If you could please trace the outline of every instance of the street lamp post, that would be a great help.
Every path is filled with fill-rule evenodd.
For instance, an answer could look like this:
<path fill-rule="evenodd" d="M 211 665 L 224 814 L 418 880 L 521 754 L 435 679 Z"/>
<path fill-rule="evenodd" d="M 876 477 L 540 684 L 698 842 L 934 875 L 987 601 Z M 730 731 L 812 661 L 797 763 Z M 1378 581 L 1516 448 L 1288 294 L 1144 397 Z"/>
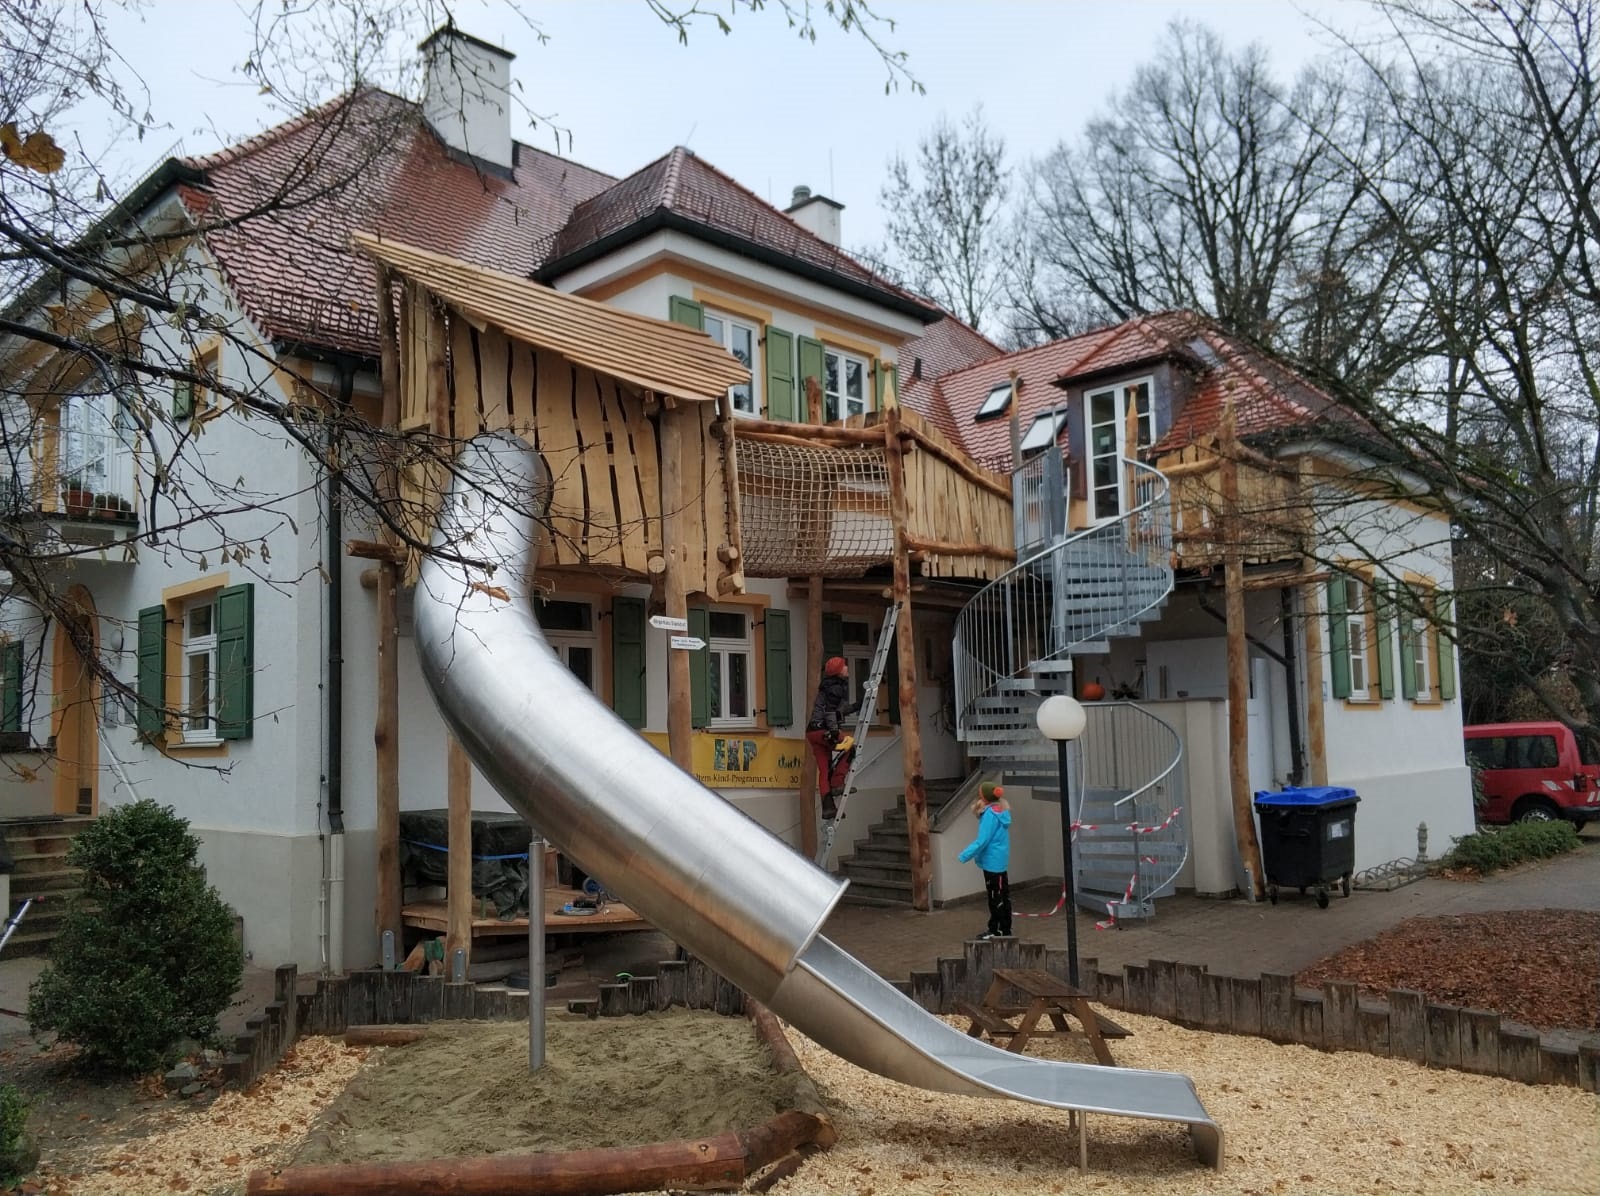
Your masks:
<path fill-rule="evenodd" d="M 1064 693 L 1045 698 L 1038 711 L 1037 723 L 1041 732 L 1056 743 L 1057 747 L 1064 876 L 1064 908 L 1066 916 L 1069 982 L 1075 990 L 1079 985 L 1074 866 L 1069 790 L 1067 748 L 1069 743 L 1081 736 L 1086 726 L 1086 712 L 1077 700 Z"/>

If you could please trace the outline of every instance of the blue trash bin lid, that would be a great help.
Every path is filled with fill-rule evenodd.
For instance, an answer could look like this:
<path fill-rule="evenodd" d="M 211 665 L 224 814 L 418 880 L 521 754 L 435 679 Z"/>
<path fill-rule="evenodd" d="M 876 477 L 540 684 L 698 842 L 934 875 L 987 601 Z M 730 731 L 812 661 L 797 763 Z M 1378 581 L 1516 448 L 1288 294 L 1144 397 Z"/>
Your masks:
<path fill-rule="evenodd" d="M 1360 801 L 1359 797 L 1353 789 L 1345 787 L 1329 786 L 1314 786 L 1310 787 L 1288 787 L 1279 791 L 1258 791 L 1255 795 L 1255 806 L 1260 807 L 1318 807 L 1345 802 Z"/>

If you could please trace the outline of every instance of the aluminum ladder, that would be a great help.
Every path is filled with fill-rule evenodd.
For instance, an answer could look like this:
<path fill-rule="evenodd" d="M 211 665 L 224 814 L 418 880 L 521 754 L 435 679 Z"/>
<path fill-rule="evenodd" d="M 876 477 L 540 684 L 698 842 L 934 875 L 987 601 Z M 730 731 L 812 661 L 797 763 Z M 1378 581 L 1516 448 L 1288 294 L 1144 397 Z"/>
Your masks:
<path fill-rule="evenodd" d="M 823 838 L 815 860 L 817 866 L 826 869 L 834 845 L 838 824 L 843 818 L 847 800 L 856 789 L 856 775 L 863 758 L 861 750 L 875 716 L 878 694 L 899 619 L 901 607 L 899 602 L 894 602 L 886 610 L 880 636 L 862 692 L 862 698 L 854 729 L 851 762 L 841 792 L 835 796 L 835 817 L 823 821 Z M 819 792 L 823 778 L 819 777 Z"/>

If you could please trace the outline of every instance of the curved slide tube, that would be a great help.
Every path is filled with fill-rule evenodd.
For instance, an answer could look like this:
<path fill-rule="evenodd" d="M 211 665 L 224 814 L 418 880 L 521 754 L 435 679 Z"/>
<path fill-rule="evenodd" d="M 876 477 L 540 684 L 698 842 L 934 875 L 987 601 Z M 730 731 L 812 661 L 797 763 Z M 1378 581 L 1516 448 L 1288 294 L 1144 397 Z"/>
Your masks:
<path fill-rule="evenodd" d="M 533 449 L 504 432 L 479 436 L 462 451 L 416 591 L 415 636 L 423 671 L 444 720 L 481 772 L 536 830 L 655 925 L 824 1047 L 879 1075 L 931 1090 L 1017 1099 L 1062 1109 L 1187 1123 L 1201 1160 L 1220 1167 L 1222 1137 L 1187 1077 L 1176 1074 L 1053 1062 L 1013 1054 L 966 1035 L 931 1015 L 818 933 L 845 886 L 688 776 L 606 708 L 570 673 L 544 640 L 528 600 L 538 527 L 549 496 L 549 476 Z"/>

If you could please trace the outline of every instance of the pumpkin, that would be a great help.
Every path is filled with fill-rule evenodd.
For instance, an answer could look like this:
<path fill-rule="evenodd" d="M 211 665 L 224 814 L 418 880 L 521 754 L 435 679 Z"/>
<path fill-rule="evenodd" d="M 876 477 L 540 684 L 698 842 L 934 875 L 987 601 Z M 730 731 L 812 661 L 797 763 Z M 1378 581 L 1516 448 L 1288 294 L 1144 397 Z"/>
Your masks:
<path fill-rule="evenodd" d="M 1084 685 L 1081 692 L 1082 698 L 1089 701 L 1097 701 L 1103 699 L 1105 695 L 1105 688 L 1097 681 L 1091 681 Z"/>

